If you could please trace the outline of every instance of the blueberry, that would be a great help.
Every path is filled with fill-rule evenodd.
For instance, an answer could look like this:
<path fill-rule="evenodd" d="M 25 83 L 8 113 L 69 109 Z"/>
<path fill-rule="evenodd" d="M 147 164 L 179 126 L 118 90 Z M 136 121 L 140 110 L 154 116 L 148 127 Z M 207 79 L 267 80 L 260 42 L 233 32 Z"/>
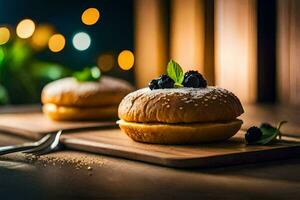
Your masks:
<path fill-rule="evenodd" d="M 170 77 L 165 74 L 161 75 L 157 80 L 158 81 L 158 85 L 159 89 L 172 88 L 174 87 L 174 80 L 170 78 Z"/>
<path fill-rule="evenodd" d="M 187 77 L 186 77 L 184 81 L 184 85 L 185 87 L 189 87 L 198 88 L 200 84 L 200 82 L 199 78 L 195 75 L 191 75 Z"/>
<path fill-rule="evenodd" d="M 159 89 L 158 84 L 158 80 L 157 79 L 153 79 L 148 85 L 151 90 L 155 89 Z"/>
<path fill-rule="evenodd" d="M 253 143 L 257 141 L 261 138 L 262 134 L 262 132 L 258 127 L 254 126 L 253 126 L 248 129 L 246 135 L 245 133 L 245 138 L 248 143 Z"/>
<path fill-rule="evenodd" d="M 275 127 L 272 126 L 268 123 L 262 123 L 260 126 L 260 128 L 271 129 Z"/>
<path fill-rule="evenodd" d="M 207 83 L 203 76 L 198 71 L 194 71 L 193 70 L 186 72 L 184 76 L 183 85 L 186 87 L 200 88 L 204 88 L 207 87 Z"/>

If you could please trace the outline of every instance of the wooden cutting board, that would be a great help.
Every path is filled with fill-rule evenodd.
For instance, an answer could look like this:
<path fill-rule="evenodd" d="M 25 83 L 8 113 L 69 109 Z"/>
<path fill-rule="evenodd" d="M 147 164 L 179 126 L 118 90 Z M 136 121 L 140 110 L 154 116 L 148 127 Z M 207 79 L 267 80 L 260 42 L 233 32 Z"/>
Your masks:
<path fill-rule="evenodd" d="M 62 140 L 68 148 L 119 157 L 151 163 L 171 167 L 183 168 L 188 167 L 211 167 L 250 163 L 292 157 L 300 154 L 300 139 L 289 137 L 283 137 L 284 140 L 276 144 L 263 146 L 245 145 L 244 140 L 244 132 L 240 131 L 236 136 L 225 142 L 208 144 L 190 145 L 158 145 L 138 143 L 133 141 L 118 129 L 109 129 L 111 130 L 87 131 L 83 133 L 69 134 L 63 136 Z"/>
<path fill-rule="evenodd" d="M 29 113 L 24 113 L 2 114 L 0 116 L 0 131 L 2 131 L 18 135 L 32 139 L 38 139 L 42 136 L 46 134 L 56 132 L 59 130 L 64 130 L 64 133 L 76 130 L 100 128 L 116 127 L 116 121 L 101 121 L 69 122 L 56 122 L 51 120 L 46 117 L 40 112 L 27 112 Z"/>

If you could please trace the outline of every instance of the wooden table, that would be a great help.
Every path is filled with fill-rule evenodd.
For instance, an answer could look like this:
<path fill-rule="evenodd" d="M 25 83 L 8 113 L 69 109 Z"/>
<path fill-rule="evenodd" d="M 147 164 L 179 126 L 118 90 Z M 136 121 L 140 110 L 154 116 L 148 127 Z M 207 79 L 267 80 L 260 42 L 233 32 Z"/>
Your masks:
<path fill-rule="evenodd" d="M 22 154 L 11 155 L 0 158 L 0 199 L 114 199 L 300 199 L 300 158 L 249 165 L 244 165 L 224 168 L 204 169 L 191 169 L 187 170 L 166 168 L 149 164 L 122 159 L 90 154 L 82 152 L 65 151 L 53 154 L 52 157 L 64 157 L 67 155 L 73 159 L 89 159 L 97 162 L 89 165 L 92 170 L 88 170 L 85 166 L 79 169 L 71 165 L 66 164 L 54 165 L 44 164 L 40 161 L 31 162 Z M 299 108 L 293 109 L 285 108 L 278 106 L 257 106 L 245 106 L 254 112 L 249 112 L 255 121 L 261 117 L 262 113 L 274 113 L 272 114 L 266 114 L 269 120 L 278 120 L 273 117 L 276 109 L 276 117 L 280 116 L 280 112 L 287 113 L 294 118 L 295 124 L 299 117 Z M 27 141 L 24 139 L 0 133 L 0 145 L 5 145 L 19 143 Z M 300 122 L 298 132 L 300 136 Z M 256 112 L 260 116 L 255 116 Z"/>

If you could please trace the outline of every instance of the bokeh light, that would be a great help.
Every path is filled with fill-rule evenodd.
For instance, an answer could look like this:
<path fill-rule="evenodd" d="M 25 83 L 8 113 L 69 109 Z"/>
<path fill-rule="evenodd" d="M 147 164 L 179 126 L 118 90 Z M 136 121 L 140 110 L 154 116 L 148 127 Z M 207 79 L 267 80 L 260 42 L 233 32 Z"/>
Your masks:
<path fill-rule="evenodd" d="M 8 42 L 10 37 L 10 32 L 8 28 L 4 27 L 0 27 L 0 45 L 2 45 Z"/>
<path fill-rule="evenodd" d="M 58 52 L 62 50 L 65 46 L 66 41 L 64 36 L 61 34 L 54 34 L 54 35 L 50 37 L 48 44 L 49 49 L 53 52 Z"/>
<path fill-rule="evenodd" d="M 43 48 L 47 46 L 49 39 L 54 32 L 54 28 L 52 26 L 45 24 L 40 24 L 42 25 L 38 25 L 32 37 L 31 41 L 32 47 L 38 50 Z"/>
<path fill-rule="evenodd" d="M 105 54 L 101 54 L 98 58 L 97 60 L 97 64 L 100 69 L 105 72 L 111 70 L 113 67 L 115 63 L 114 56 L 112 54 L 106 53 Z"/>
<path fill-rule="evenodd" d="M 16 32 L 19 37 L 23 39 L 24 39 L 28 38 L 32 36 L 35 30 L 35 23 L 30 19 L 25 19 L 21 21 L 20 21 L 18 25 L 17 24 Z"/>
<path fill-rule="evenodd" d="M 83 13 L 81 17 L 82 22 L 87 25 L 92 25 L 96 23 L 99 19 L 100 15 L 99 11 L 95 8 L 90 8 L 86 9 Z"/>
<path fill-rule="evenodd" d="M 128 70 L 132 68 L 134 64 L 134 55 L 131 51 L 127 50 L 124 50 L 119 54 L 118 59 L 118 63 L 121 69 L 126 70 Z"/>
<path fill-rule="evenodd" d="M 91 39 L 89 35 L 87 33 L 83 32 L 80 32 L 75 34 L 72 41 L 73 45 L 76 49 L 80 51 L 84 51 L 84 50 L 88 49 L 91 43 Z"/>

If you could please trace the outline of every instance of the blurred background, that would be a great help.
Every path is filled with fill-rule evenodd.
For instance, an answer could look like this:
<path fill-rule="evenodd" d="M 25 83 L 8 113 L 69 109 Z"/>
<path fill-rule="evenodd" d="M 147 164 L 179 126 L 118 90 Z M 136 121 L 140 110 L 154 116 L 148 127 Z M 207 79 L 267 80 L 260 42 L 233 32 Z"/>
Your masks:
<path fill-rule="evenodd" d="M 42 1 L 34 0 L 26 0 L 22 1 L 12 0 L 8 1 L 0 0 L 0 105 L 39 103 L 41 90 L 44 85 L 54 80 L 71 75 L 74 71 L 89 67 L 98 66 L 103 74 L 121 78 L 130 82 L 138 88 L 147 86 L 150 80 L 164 73 L 169 59 L 174 59 L 186 70 L 199 70 L 207 79 L 210 85 L 217 85 L 231 90 L 245 103 L 263 102 L 268 103 L 300 104 L 300 15 L 297 11 L 300 7 L 300 1 L 294 0 L 126 0 L 70 1 L 46 0 Z"/>
<path fill-rule="evenodd" d="M 40 101 L 40 92 L 43 86 L 49 82 L 66 76 L 70 76 L 74 70 L 80 70 L 85 67 L 100 66 L 102 73 L 122 78 L 134 83 L 133 74 L 132 70 L 128 70 L 133 66 L 133 2 L 129 0 L 119 1 L 104 0 L 98 1 L 82 1 L 78 0 L 72 1 L 45 0 L 47 1 L 31 0 L 22 1 L 14 0 L 10 1 L 0 0 L 0 104 L 8 103 L 12 104 L 35 103 Z M 117 62 L 119 55 L 123 55 L 120 60 L 121 66 Z M 125 62 L 132 62 L 127 67 Z"/>

